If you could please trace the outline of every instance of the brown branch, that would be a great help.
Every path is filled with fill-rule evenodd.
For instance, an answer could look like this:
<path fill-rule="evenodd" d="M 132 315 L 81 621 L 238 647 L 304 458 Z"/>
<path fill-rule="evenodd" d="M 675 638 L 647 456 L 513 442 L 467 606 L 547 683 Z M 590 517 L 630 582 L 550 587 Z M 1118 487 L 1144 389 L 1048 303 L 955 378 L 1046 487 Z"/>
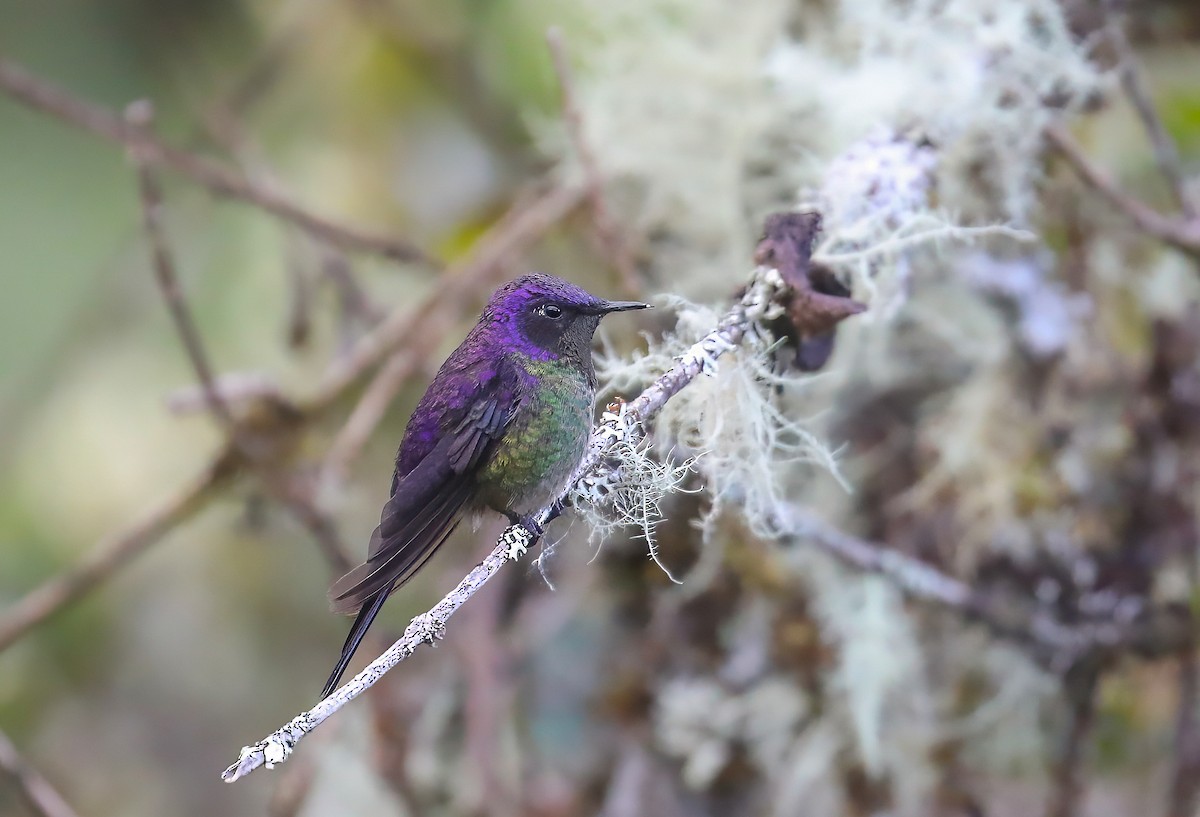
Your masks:
<path fill-rule="evenodd" d="M 1166 216 L 1122 190 L 1112 178 L 1093 164 L 1086 156 L 1080 147 L 1061 125 L 1053 124 L 1046 128 L 1045 133 L 1049 142 L 1072 167 L 1081 180 L 1107 200 L 1120 211 L 1137 227 L 1146 233 L 1189 255 L 1200 258 L 1200 220 L 1187 221 Z"/>
<path fill-rule="evenodd" d="M 1109 16 L 1106 28 L 1108 39 L 1112 44 L 1118 60 L 1118 70 L 1122 85 L 1149 137 L 1159 170 L 1170 188 L 1176 204 L 1189 220 L 1196 220 L 1200 215 L 1187 194 L 1183 173 L 1177 148 L 1167 131 L 1142 76 L 1136 56 L 1127 36 L 1123 24 L 1112 2 L 1108 0 L 1104 5 Z"/>
<path fill-rule="evenodd" d="M 292 475 L 269 470 L 261 475 L 264 484 L 272 498 L 279 502 L 311 533 L 334 576 L 343 575 L 353 567 L 354 563 L 347 555 L 347 550 L 332 521 L 327 514 L 320 509 L 310 491 L 303 489 Z"/>
<path fill-rule="evenodd" d="M 174 322 L 200 386 L 208 409 L 221 424 L 231 444 L 245 461 L 255 466 L 269 494 L 284 505 L 312 534 L 335 575 L 346 572 L 352 566 L 331 522 L 308 494 L 299 490 L 291 477 L 283 473 L 272 435 L 287 423 L 287 416 L 280 416 L 281 424 L 264 429 L 269 435 L 263 438 L 250 434 L 237 419 L 216 386 L 212 368 L 183 293 L 168 246 L 162 221 L 162 194 L 155 175 L 149 165 L 143 147 L 136 145 L 129 150 L 138 175 L 144 227 L 152 253 L 152 264 L 158 286 Z M 127 122 L 147 133 L 152 120 L 152 110 L 146 101 L 131 104 L 126 115 Z"/>
<path fill-rule="evenodd" d="M 1193 636 L 1178 659 L 1178 693 L 1172 774 L 1168 794 L 1167 817 L 1194 817 L 1200 780 L 1200 725 L 1197 721 L 1197 703 L 1200 698 L 1200 670 L 1196 663 L 1200 656 Z M 1190 547 L 1187 554 L 1187 598 L 1194 598 L 1200 578 L 1200 553 Z M 1189 607 L 1188 619 L 1194 633 L 1196 623 L 1196 613 Z"/>
<path fill-rule="evenodd" d="M 644 286 L 638 272 L 631 252 L 606 204 L 603 187 L 603 177 L 593 151 L 586 137 L 582 114 L 579 108 L 573 77 L 566 54 L 561 30 L 557 26 L 547 29 L 546 37 L 562 97 L 563 112 L 568 133 L 583 170 L 586 189 L 593 216 L 595 232 L 617 271 L 621 286 L 627 296 L 636 298 L 643 292 Z"/>
<path fill-rule="evenodd" d="M 304 230 L 312 236 L 344 249 L 374 253 L 397 261 L 418 262 L 434 266 L 440 265 L 409 241 L 370 232 L 320 216 L 289 200 L 277 192 L 252 181 L 221 163 L 171 146 L 127 122 L 107 109 L 74 97 L 62 89 L 34 76 L 12 61 L 0 57 L 0 89 L 13 99 L 68 124 L 141 153 L 143 162 L 151 166 L 168 168 L 202 185 L 216 195 L 248 203 Z"/>
<path fill-rule="evenodd" d="M 47 780 L 30 764 L 21 755 L 6 734 L 0 730 L 0 770 L 15 783 L 22 797 L 33 811 L 40 817 L 79 817 L 77 813 Z"/>
<path fill-rule="evenodd" d="M 236 422 L 228 406 L 214 385 L 214 376 L 199 334 L 186 303 L 167 244 L 162 218 L 163 207 L 161 189 L 150 166 L 147 152 L 140 142 L 134 141 L 129 152 L 137 172 L 143 225 L 151 251 L 151 260 L 156 282 L 182 341 L 190 363 L 200 384 L 205 401 L 209 410 L 231 436 L 236 434 Z M 126 122 L 147 138 L 154 111 L 147 101 L 131 103 L 126 112 Z"/>
<path fill-rule="evenodd" d="M 30 630 L 94 588 L 119 568 L 143 552 L 169 531 L 201 510 L 228 482 L 236 470 L 227 457 L 219 457 L 199 475 L 174 494 L 150 510 L 139 520 L 126 529 L 102 539 L 77 565 L 53 577 L 4 610 L 0 620 L 0 651 L 4 650 Z"/>
<path fill-rule="evenodd" d="M 1176 726 L 1172 775 L 1168 800 L 1167 817 L 1194 817 L 1196 812 L 1197 788 L 1200 784 L 1200 733 L 1197 722 L 1196 711 L 1198 692 L 1197 654 L 1195 646 L 1191 644 L 1179 657 L 1179 698 L 1177 705 Z"/>

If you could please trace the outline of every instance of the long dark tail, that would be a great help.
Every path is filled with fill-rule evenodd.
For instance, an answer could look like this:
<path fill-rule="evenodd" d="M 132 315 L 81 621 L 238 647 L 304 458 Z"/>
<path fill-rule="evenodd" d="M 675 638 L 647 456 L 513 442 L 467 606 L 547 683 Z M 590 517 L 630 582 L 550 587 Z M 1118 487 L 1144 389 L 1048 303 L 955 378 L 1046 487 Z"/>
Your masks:
<path fill-rule="evenodd" d="M 321 693 L 320 700 L 325 699 L 336 689 L 348 665 L 376 616 L 393 588 L 390 584 L 366 600 L 356 617 L 344 643 L 339 659 Z"/>

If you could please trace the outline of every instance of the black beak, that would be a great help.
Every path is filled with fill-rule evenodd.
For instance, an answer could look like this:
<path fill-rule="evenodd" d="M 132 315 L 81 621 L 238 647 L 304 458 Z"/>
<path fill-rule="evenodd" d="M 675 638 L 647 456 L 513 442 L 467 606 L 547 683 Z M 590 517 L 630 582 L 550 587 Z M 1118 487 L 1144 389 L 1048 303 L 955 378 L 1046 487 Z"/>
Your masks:
<path fill-rule="evenodd" d="M 609 313 L 653 308 L 652 305 L 640 302 L 632 301 L 601 301 L 595 308 L 597 314 L 609 314 Z"/>

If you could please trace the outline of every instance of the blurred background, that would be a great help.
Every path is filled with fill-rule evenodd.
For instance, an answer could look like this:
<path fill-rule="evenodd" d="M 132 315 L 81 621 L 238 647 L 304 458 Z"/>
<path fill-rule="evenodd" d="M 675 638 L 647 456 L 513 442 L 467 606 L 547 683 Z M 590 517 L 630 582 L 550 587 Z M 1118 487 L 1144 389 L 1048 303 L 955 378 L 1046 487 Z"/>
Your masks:
<path fill-rule="evenodd" d="M 0 0 L 0 668 L 0 731 L 80 815 L 1025 815 L 1195 814 L 1200 751 L 1193 632 L 1200 435 L 1200 221 L 1200 7 L 1193 2 L 803 0 L 618 2 L 331 0 Z M 633 530 L 617 529 L 598 550 L 584 523 L 556 522 L 547 582 L 526 562 L 505 570 L 460 612 L 437 649 L 420 652 L 306 740 L 288 764 L 228 786 L 219 777 L 236 753 L 314 703 L 349 623 L 329 613 L 324 591 L 345 560 L 358 562 L 387 493 L 393 458 L 410 409 L 496 285 L 531 268 L 565 275 L 606 298 L 675 295 L 717 311 L 682 305 L 606 321 L 604 372 L 630 397 L 681 342 L 697 335 L 746 282 L 765 215 L 802 206 L 823 212 L 826 285 L 867 305 L 802 365 L 776 350 L 778 381 L 716 379 L 654 432 L 661 452 L 713 452 L 664 509 L 656 540 L 675 586 Z M 1064 656 L 1029 634 L 1024 612 L 1007 632 L 856 569 L 763 521 L 783 505 L 817 511 L 828 523 L 1064 626 L 1146 626 L 1111 649 Z M 154 276 L 129 146 L 141 144 L 120 113 L 138 99 L 153 101 L 155 137 L 185 153 L 148 152 L 164 193 L 163 233 L 205 350 L 244 436 L 267 450 L 249 464 L 210 415 Z M 452 587 L 492 545 L 498 525 L 462 531 L 385 609 L 356 670 Z M 29 803 L 6 751 L 0 753 L 0 815 L 68 815 Z M 1129 198 L 1182 232 L 1124 210 L 1065 158 L 1072 144 Z M 1178 157 L 1163 174 L 1144 121 L 1159 122 Z M 630 371 L 612 362 L 649 349 L 667 357 Z M 556 68 L 546 34 L 554 26 L 566 65 Z M 327 221 L 279 214 L 281 200 Z M 1068 148 L 1043 135 L 1061 126 Z"/>

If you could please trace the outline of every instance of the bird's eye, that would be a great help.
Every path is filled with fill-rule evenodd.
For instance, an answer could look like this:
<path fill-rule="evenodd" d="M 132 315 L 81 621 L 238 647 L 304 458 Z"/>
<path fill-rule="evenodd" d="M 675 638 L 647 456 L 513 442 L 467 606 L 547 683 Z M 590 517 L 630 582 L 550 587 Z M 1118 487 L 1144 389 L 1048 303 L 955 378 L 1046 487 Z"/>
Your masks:
<path fill-rule="evenodd" d="M 539 315 L 553 319 L 557 319 L 561 317 L 564 311 L 558 306 L 554 304 L 543 304 L 537 308 L 537 312 Z"/>

